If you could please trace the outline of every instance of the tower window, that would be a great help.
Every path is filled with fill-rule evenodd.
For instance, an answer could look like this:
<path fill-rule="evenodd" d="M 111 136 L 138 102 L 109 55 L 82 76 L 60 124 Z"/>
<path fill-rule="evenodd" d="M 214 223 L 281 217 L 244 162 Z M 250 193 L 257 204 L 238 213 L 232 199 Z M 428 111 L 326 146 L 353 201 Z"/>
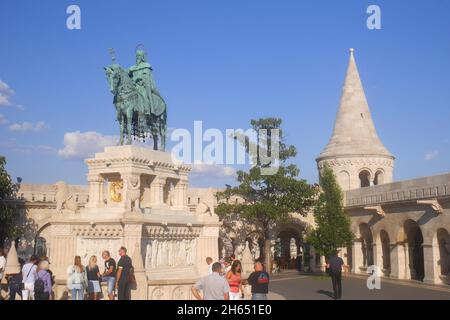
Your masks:
<path fill-rule="evenodd" d="M 364 119 L 364 114 L 362 113 L 360 114 L 362 119 Z"/>
<path fill-rule="evenodd" d="M 368 187 L 370 186 L 370 173 L 366 170 L 364 170 L 359 173 L 360 185 L 361 188 Z"/>

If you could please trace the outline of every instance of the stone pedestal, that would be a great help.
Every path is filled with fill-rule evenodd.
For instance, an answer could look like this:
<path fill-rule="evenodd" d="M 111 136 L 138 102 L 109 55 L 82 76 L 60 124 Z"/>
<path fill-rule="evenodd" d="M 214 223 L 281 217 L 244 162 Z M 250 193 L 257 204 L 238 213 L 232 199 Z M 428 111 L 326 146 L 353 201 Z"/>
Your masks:
<path fill-rule="evenodd" d="M 174 163 L 170 154 L 130 145 L 126 146 L 107 147 L 93 158 L 85 161 L 88 166 L 89 202 L 79 213 L 66 213 L 52 217 L 49 222 L 51 251 L 50 252 L 51 267 L 57 279 L 57 299 L 67 293 L 65 286 L 68 266 L 73 265 L 75 255 L 80 255 L 83 264 L 86 265 L 92 255 L 96 255 L 101 273 L 103 269 L 102 251 L 108 250 L 114 259 L 118 260 L 118 251 L 121 246 L 125 246 L 133 262 L 136 282 L 131 291 L 133 299 L 190 299 L 189 287 L 202 275 L 208 273 L 205 259 L 208 255 L 217 261 L 218 247 L 219 220 L 216 215 L 210 214 L 201 215 L 189 212 L 187 206 L 187 190 L 190 167 Z"/>

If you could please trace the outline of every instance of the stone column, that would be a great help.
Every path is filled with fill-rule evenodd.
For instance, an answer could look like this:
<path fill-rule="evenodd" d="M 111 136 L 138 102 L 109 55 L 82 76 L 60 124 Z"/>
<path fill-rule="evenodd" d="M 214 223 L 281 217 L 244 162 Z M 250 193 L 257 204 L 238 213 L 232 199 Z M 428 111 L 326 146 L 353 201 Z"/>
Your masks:
<path fill-rule="evenodd" d="M 66 223 L 64 224 L 55 224 L 50 226 L 50 233 L 51 235 L 50 240 L 52 244 L 52 249 L 49 257 L 51 264 L 51 268 L 57 280 L 67 280 L 67 268 L 71 265 L 73 265 L 74 259 L 76 252 L 76 240 L 75 236 L 71 234 L 71 226 Z"/>
<path fill-rule="evenodd" d="M 187 208 L 187 181 L 181 180 L 180 180 L 176 183 L 174 191 L 174 200 L 175 198 L 174 205 L 174 209 L 181 210 L 186 210 Z"/>
<path fill-rule="evenodd" d="M 204 276 L 208 274 L 208 267 L 205 261 L 206 257 L 211 257 L 215 263 L 218 261 L 218 242 L 219 230 L 220 224 L 214 224 L 212 225 L 205 225 L 202 230 L 201 235 L 197 239 L 197 244 L 196 263 L 200 276 Z"/>
<path fill-rule="evenodd" d="M 383 255 L 381 242 L 377 240 L 377 243 L 373 243 L 373 263 L 374 265 L 379 267 L 381 271 L 383 268 Z"/>
<path fill-rule="evenodd" d="M 166 182 L 166 179 L 156 176 L 153 180 L 151 184 L 151 203 L 152 207 L 159 207 L 163 206 L 164 192 L 164 186 Z"/>
<path fill-rule="evenodd" d="M 325 272 L 326 270 L 326 261 L 325 256 L 320 256 L 320 270 L 321 272 Z"/>
<path fill-rule="evenodd" d="M 406 275 L 409 271 L 409 267 L 407 261 L 409 260 L 408 255 L 407 248 L 404 242 L 399 242 L 395 244 L 391 244 L 391 270 L 390 277 L 400 279 L 407 279 Z"/>
<path fill-rule="evenodd" d="M 361 240 L 358 239 L 353 242 L 352 251 L 352 269 L 354 273 L 361 273 L 360 267 L 363 266 L 363 262 L 362 245 Z"/>
<path fill-rule="evenodd" d="M 438 263 L 440 254 L 439 250 L 439 246 L 436 239 L 434 239 L 431 244 L 423 244 L 424 262 L 424 271 L 425 273 L 424 282 L 435 284 L 440 284 L 441 280 L 439 276 L 440 274 L 440 269 Z"/>
<path fill-rule="evenodd" d="M 104 179 L 99 175 L 88 175 L 89 193 L 89 201 L 86 206 L 86 207 L 91 208 L 96 208 L 101 207 L 104 205 L 103 200 L 103 187 Z"/>

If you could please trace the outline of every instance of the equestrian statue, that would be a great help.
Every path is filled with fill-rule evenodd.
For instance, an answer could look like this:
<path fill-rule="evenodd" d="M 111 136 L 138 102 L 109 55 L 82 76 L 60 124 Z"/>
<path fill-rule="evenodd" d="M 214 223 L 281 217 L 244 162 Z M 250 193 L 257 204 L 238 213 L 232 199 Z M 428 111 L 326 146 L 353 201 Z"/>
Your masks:
<path fill-rule="evenodd" d="M 146 54 L 142 47 L 138 46 L 136 50 L 136 64 L 128 69 L 125 69 L 115 62 L 114 50 L 110 49 L 112 60 L 112 64 L 104 68 L 108 82 L 110 90 L 113 95 L 113 102 L 116 109 L 117 120 L 120 125 L 120 137 L 118 145 L 131 144 L 133 139 L 143 141 L 151 137 L 153 140 L 153 150 L 165 151 L 166 142 L 167 120 L 167 111 L 166 104 L 156 87 L 152 74 L 153 69 L 147 61 Z"/>

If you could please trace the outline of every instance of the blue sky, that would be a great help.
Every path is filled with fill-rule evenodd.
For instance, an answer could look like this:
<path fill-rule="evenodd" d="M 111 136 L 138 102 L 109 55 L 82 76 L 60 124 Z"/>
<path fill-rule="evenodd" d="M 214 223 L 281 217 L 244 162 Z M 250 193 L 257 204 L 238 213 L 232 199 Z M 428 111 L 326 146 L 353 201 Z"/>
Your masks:
<path fill-rule="evenodd" d="M 108 48 L 114 47 L 118 63 L 128 67 L 134 63 L 134 49 L 139 42 L 145 44 L 156 82 L 168 105 L 168 127 L 193 129 L 193 120 L 202 120 L 204 128 L 247 128 L 250 119 L 271 116 L 281 117 L 288 142 L 298 147 L 298 155 L 295 161 L 301 169 L 301 176 L 311 182 L 317 182 L 315 159 L 327 142 L 332 130 L 348 60 L 348 48 L 354 47 L 356 59 L 377 130 L 382 141 L 396 157 L 394 178 L 398 180 L 450 172 L 450 2 L 446 0 L 386 1 L 341 0 L 329 1 L 171 1 L 25 1 L 18 0 L 0 2 L 0 93 L 0 154 L 7 156 L 7 168 L 14 177 L 20 176 L 28 183 L 53 183 L 60 180 L 78 184 L 86 184 L 86 166 L 81 158 L 103 143 L 113 141 L 119 131 L 102 67 L 110 63 Z M 234 180 L 226 169 L 194 173 L 190 183 L 195 186 L 221 186 Z M 367 7 L 371 4 L 379 5 L 382 13 L 382 30 L 370 30 L 366 27 Z M 81 30 L 67 30 L 66 25 L 66 9 L 72 3 L 81 7 Z M 63 141 L 66 133 L 72 133 L 72 140 Z"/>

